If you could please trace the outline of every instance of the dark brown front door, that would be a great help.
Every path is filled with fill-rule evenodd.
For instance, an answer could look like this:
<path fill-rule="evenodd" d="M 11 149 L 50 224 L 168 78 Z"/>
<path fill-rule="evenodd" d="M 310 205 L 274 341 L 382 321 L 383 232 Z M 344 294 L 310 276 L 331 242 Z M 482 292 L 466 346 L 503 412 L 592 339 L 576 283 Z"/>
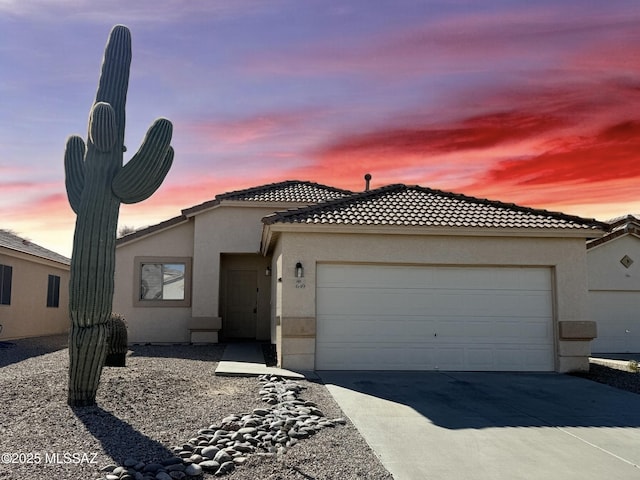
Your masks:
<path fill-rule="evenodd" d="M 223 332 L 225 337 L 230 338 L 256 338 L 257 302 L 257 270 L 228 270 L 227 274 L 226 311 L 224 317 Z"/>

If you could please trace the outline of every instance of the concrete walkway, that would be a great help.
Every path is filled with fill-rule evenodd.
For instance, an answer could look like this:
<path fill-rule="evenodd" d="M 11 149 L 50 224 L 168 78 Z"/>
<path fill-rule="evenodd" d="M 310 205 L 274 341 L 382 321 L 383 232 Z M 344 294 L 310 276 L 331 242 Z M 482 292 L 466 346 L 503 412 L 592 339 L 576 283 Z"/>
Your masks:
<path fill-rule="evenodd" d="M 284 378 L 301 379 L 306 379 L 305 375 L 301 373 L 275 367 L 268 367 L 266 366 L 261 344 L 254 342 L 246 342 L 244 343 L 231 343 L 226 346 L 222 358 L 215 371 L 215 375 L 222 376 L 257 376 L 265 374 L 271 374 L 280 376 Z"/>
<path fill-rule="evenodd" d="M 640 479 L 640 396 L 581 378 L 557 374 L 535 374 L 428 372 L 355 372 L 320 371 L 319 375 L 339 405 L 396 480 L 436 479 L 459 480 L 569 480 Z"/>

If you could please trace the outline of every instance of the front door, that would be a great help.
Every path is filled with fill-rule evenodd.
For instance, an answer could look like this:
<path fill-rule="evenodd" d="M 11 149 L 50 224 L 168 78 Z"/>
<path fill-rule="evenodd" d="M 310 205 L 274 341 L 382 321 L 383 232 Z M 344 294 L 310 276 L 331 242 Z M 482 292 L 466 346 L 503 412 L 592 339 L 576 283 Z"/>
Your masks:
<path fill-rule="evenodd" d="M 257 270 L 228 270 L 226 286 L 227 290 L 226 295 L 226 311 L 224 316 L 223 333 L 226 338 L 256 338 L 257 302 Z"/>

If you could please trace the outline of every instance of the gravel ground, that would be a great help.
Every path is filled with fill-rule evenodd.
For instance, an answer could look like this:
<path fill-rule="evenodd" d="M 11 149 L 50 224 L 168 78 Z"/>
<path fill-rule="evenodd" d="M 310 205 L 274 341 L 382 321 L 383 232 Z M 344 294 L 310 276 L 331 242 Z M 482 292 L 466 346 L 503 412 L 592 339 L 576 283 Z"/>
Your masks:
<path fill-rule="evenodd" d="M 130 348 L 126 368 L 104 368 L 98 395 L 98 406 L 72 409 L 66 403 L 68 356 L 66 335 L 0 343 L 0 454 L 13 453 L 17 463 L 0 463 L 0 479 L 94 480 L 100 477 L 99 468 L 109 464 L 121 464 L 130 457 L 143 461 L 159 460 L 173 456 L 170 447 L 181 444 L 196 435 L 197 430 L 218 422 L 227 415 L 248 412 L 257 407 L 266 406 L 257 398 L 260 384 L 256 378 L 216 377 L 213 373 L 225 346 L 135 346 Z M 287 454 L 274 458 L 249 457 L 249 461 L 225 477 L 231 479 L 302 480 L 339 479 L 393 479 L 350 422 L 345 426 L 324 430 L 292 447 Z M 578 376 L 640 394 L 640 375 L 593 364 L 589 372 Z M 306 388 L 300 397 L 317 403 L 329 419 L 344 416 L 324 386 L 310 381 L 301 381 Z M 65 458 L 65 454 L 81 454 L 77 457 Z M 213 479 L 213 475 L 205 474 L 204 479 Z"/>
<path fill-rule="evenodd" d="M 613 387 L 639 394 L 640 394 L 640 373 L 620 370 L 597 364 L 591 363 L 589 372 L 576 374 L 573 375 L 609 385 Z"/>
<path fill-rule="evenodd" d="M 100 477 L 99 468 L 109 464 L 121 464 L 130 457 L 143 461 L 159 460 L 173 456 L 170 446 L 180 445 L 196 435 L 197 430 L 218 422 L 227 415 L 247 412 L 266 405 L 259 400 L 260 383 L 256 378 L 216 377 L 213 373 L 225 346 L 130 346 L 126 368 L 104 368 L 97 398 L 97 406 L 73 409 L 66 404 L 68 356 L 66 336 L 14 341 L 10 347 L 0 342 L 0 454 L 13 453 L 23 456 L 13 459 L 32 463 L 0 463 L 0 479 L 94 480 Z M 393 479 L 350 422 L 345 426 L 326 429 L 292 447 L 286 454 L 273 458 L 250 456 L 247 462 L 225 477 L 231 479 L 271 480 L 288 479 Z M 314 401 L 329 419 L 344 416 L 324 385 L 302 380 L 302 399 Z M 218 478 L 205 473 L 204 479 Z M 65 454 L 81 454 L 66 459 Z"/>

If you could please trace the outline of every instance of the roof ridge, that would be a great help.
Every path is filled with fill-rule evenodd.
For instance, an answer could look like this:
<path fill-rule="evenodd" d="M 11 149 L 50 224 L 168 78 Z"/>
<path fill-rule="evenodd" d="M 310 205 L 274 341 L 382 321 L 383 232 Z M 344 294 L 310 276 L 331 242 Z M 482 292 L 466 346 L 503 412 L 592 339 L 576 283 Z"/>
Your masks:
<path fill-rule="evenodd" d="M 266 224 L 271 224 L 280 219 L 284 219 L 290 216 L 319 211 L 332 207 L 350 203 L 356 201 L 360 201 L 374 197 L 395 189 L 402 189 L 407 187 L 403 184 L 392 184 L 360 192 L 352 192 L 352 194 L 347 196 L 326 201 L 311 205 L 303 206 L 275 212 L 267 216 L 263 217 L 262 221 Z"/>
<path fill-rule="evenodd" d="M 258 186 L 235 190 L 235 191 L 226 192 L 216 195 L 215 199 L 223 199 L 235 196 L 259 192 L 266 190 L 277 189 L 283 189 L 291 185 L 302 184 L 336 192 L 345 193 L 353 193 L 350 191 L 314 182 L 303 180 L 297 180 L 287 180 L 279 182 L 270 183 Z"/>
<path fill-rule="evenodd" d="M 274 191 L 280 191 L 289 186 L 296 185 L 303 185 L 317 188 L 321 190 L 347 195 L 352 195 L 352 191 L 326 185 L 314 182 L 302 180 L 285 180 L 285 181 L 270 183 L 248 188 L 235 190 L 218 194 L 212 199 L 196 205 L 186 208 L 180 212 L 184 215 L 188 215 L 218 205 L 224 200 L 232 200 L 236 197 L 240 197 L 263 192 Z"/>

